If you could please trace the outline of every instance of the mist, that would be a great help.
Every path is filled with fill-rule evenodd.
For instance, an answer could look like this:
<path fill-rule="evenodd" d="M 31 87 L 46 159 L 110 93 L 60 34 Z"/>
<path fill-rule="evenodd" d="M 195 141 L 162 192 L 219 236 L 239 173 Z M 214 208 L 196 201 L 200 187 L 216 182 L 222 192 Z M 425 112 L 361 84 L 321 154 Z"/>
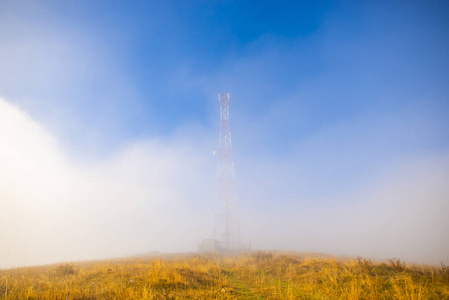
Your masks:
<path fill-rule="evenodd" d="M 137 2 L 132 5 L 80 2 L 64 4 L 3 1 L 0 7 L 0 268 L 126 256 L 152 252 L 195 252 L 201 239 L 212 238 L 215 206 L 216 151 L 219 131 L 219 92 L 230 92 L 230 117 L 242 240 L 254 249 L 302 251 L 383 259 L 395 257 L 414 263 L 449 264 L 449 132 L 447 11 L 445 2 L 414 1 L 410 3 L 343 3 L 280 5 L 274 9 L 249 0 L 246 7 L 230 2 L 188 5 L 180 2 Z"/>
<path fill-rule="evenodd" d="M 200 154 L 193 146 L 178 140 L 164 141 L 151 140 L 137 141 L 116 152 L 106 159 L 92 163 L 73 163 L 59 147 L 56 139 L 39 124 L 31 119 L 27 114 L 2 99 L 0 103 L 1 153 L 0 197 L 1 201 L 0 217 L 1 225 L 1 267 L 30 265 L 61 261 L 111 257 L 155 251 L 193 251 L 199 239 L 210 234 L 208 224 L 212 221 L 203 217 L 214 214 L 210 211 L 212 203 L 206 200 L 212 195 L 213 187 L 208 185 L 203 175 L 209 173 L 206 160 L 200 159 Z"/>
<path fill-rule="evenodd" d="M 61 150 L 55 137 L 23 111 L 2 99 L 0 103 L 1 153 L 0 193 L 1 199 L 1 268 L 66 261 L 125 256 L 155 251 L 168 252 L 196 252 L 196 244 L 203 238 L 211 237 L 213 226 L 215 159 L 210 150 L 207 136 L 192 136 L 192 130 L 187 141 L 181 133 L 165 140 L 140 140 L 129 144 L 103 160 L 92 162 L 77 162 Z M 398 257 L 410 261 L 434 264 L 448 259 L 449 242 L 445 237 L 449 224 L 446 214 L 448 207 L 449 154 L 445 153 L 429 157 L 408 157 L 380 169 L 371 180 L 339 190 L 332 183 L 313 179 L 314 171 L 302 163 L 303 167 L 291 167 L 296 153 L 270 161 L 253 155 L 236 159 L 241 164 L 236 166 L 241 207 L 241 227 L 243 239 L 251 242 L 254 249 L 308 251 L 342 255 L 360 255 L 379 258 Z M 304 160 L 317 159 L 317 154 Z M 334 173 L 334 180 L 342 180 Z"/>

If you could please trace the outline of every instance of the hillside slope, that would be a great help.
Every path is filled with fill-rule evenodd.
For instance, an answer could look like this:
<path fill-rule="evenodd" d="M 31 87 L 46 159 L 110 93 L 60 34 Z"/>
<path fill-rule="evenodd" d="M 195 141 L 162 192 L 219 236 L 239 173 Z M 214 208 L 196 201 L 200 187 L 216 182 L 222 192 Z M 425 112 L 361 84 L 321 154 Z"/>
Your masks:
<path fill-rule="evenodd" d="M 374 263 L 363 258 L 351 259 L 340 259 L 323 256 L 258 252 L 253 252 L 242 256 L 221 258 L 210 256 L 151 257 L 89 262 L 14 269 L 0 271 L 0 299 L 7 299 L 449 299 L 449 268 L 443 265 L 438 267 L 406 265 L 397 259 L 392 259 L 387 263 Z"/>

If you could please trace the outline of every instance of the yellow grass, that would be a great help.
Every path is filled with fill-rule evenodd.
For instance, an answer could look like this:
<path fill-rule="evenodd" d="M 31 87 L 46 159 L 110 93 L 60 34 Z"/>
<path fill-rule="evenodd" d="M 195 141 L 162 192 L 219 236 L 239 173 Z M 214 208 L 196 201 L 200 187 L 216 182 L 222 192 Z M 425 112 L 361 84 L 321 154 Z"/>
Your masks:
<path fill-rule="evenodd" d="M 137 258 L 33 267 L 6 270 L 0 271 L 0 299 L 449 299 L 449 269 L 443 265 L 439 267 L 412 266 L 403 264 L 400 260 L 393 259 L 385 263 L 374 263 L 365 259 L 340 259 L 328 257 L 310 257 L 293 253 L 289 254 L 257 252 L 235 257 L 191 256 L 156 258 Z"/>

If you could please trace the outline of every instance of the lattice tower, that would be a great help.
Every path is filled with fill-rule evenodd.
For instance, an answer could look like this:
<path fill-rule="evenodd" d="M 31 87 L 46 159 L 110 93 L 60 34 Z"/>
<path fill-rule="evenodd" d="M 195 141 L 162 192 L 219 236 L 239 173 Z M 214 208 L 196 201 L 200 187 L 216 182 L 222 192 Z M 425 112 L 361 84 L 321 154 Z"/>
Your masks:
<path fill-rule="evenodd" d="M 230 98 L 228 93 L 219 93 L 220 111 L 220 131 L 218 151 L 216 152 L 218 159 L 216 190 L 216 196 L 218 208 L 215 215 L 214 237 L 220 247 L 229 250 L 237 250 L 241 248 L 241 243 L 238 210 L 238 205 L 235 187 L 235 180 L 233 160 L 231 137 L 229 117 L 229 102 Z"/>

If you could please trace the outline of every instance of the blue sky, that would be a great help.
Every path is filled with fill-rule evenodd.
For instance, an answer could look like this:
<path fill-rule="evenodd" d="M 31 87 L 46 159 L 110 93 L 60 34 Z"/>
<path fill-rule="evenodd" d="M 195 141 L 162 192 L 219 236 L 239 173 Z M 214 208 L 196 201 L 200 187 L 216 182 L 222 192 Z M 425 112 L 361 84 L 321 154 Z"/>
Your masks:
<path fill-rule="evenodd" d="M 229 1 L 156 1 L 127 3 L 111 2 L 71 2 L 17 3 L 5 1 L 2 6 L 3 40 L 19 45 L 31 37 L 35 38 L 40 51 L 27 53 L 11 53 L 3 58 L 6 72 L 22 77 L 20 86 L 3 81 L 1 92 L 46 122 L 57 119 L 67 143 L 81 151 L 86 144 L 77 127 L 78 122 L 94 128 L 112 149 L 124 141 L 143 136 L 167 135 L 186 124 L 194 123 L 206 127 L 216 126 L 216 94 L 223 89 L 229 91 L 236 100 L 233 107 L 242 120 L 266 115 L 281 102 L 291 113 L 272 123 L 264 146 L 275 152 L 289 147 L 291 143 L 328 125 L 363 114 L 395 112 L 408 106 L 421 105 L 440 112 L 447 111 L 448 44 L 445 32 L 448 28 L 447 5 L 443 2 L 375 2 L 362 4 L 348 1 L 291 2 Z"/>
<path fill-rule="evenodd" d="M 210 204 L 214 191 L 215 158 L 211 153 L 217 145 L 219 128 L 218 93 L 225 91 L 231 94 L 231 122 L 238 191 L 242 209 L 243 230 L 257 247 L 318 251 L 343 254 L 388 255 L 395 252 L 380 249 L 376 252 L 357 247 L 347 250 L 334 238 L 342 236 L 320 226 L 332 211 L 352 220 L 349 213 L 358 208 L 371 223 L 366 227 L 375 231 L 377 219 L 367 212 L 385 208 L 387 198 L 400 211 L 400 200 L 416 194 L 417 200 L 408 213 L 412 217 L 426 200 L 436 204 L 422 219 L 431 220 L 407 240 L 411 243 L 426 236 L 434 237 L 427 249 L 407 255 L 406 246 L 397 245 L 398 253 L 410 259 L 424 258 L 433 261 L 435 257 L 448 260 L 449 244 L 437 246 L 437 237 L 449 232 L 449 224 L 436 218 L 440 212 L 448 212 L 447 191 L 440 183 L 448 179 L 449 125 L 449 5 L 444 1 L 138 1 L 130 3 L 115 1 L 1 1 L 0 6 L 0 95 L 8 105 L 4 109 L 15 116 L 14 106 L 28 117 L 19 118 L 23 124 L 37 123 L 42 132 L 28 143 L 47 144 L 47 135 L 56 141 L 39 154 L 23 152 L 26 157 L 47 161 L 59 171 L 59 163 L 51 157 L 59 155 L 69 162 L 63 169 L 70 174 L 79 172 L 90 178 L 102 178 L 121 170 L 139 182 L 146 173 L 137 166 L 146 166 L 166 175 L 163 183 L 176 191 L 177 197 L 160 190 L 170 204 L 189 210 L 188 219 L 192 222 L 195 208 L 205 221 L 197 226 L 207 227 Z M 315 224 L 315 236 L 330 240 L 328 245 L 315 238 L 299 242 L 278 239 L 288 226 L 296 236 L 304 236 L 307 224 Z M 370 233 L 353 231 L 354 226 L 336 219 L 336 228 L 354 240 Z M 135 207 L 140 207 L 150 192 L 131 183 L 129 192 L 136 193 Z M 279 220 L 279 227 L 269 228 L 266 240 L 259 234 L 270 214 Z M 404 211 L 397 222 L 398 234 L 407 232 L 410 220 Z M 12 122 L 2 126 L 15 130 L 17 136 L 27 136 L 21 128 L 35 127 Z M 177 246 L 174 238 L 159 249 L 191 250 L 192 246 Z M 108 202 L 109 194 L 100 189 L 93 194 L 102 199 L 95 209 Z M 198 239 L 207 234 L 207 229 L 197 230 L 191 225 L 191 236 Z M 121 254 L 149 248 L 149 242 L 117 253 Z M 396 239 L 384 230 L 385 238 L 383 246 Z M 86 196 L 92 190 L 83 183 L 78 184 Z M 423 189 L 404 191 L 403 184 Z M 425 191 L 442 191 L 428 198 Z M 168 162 L 168 172 L 157 161 Z M 119 182 L 124 179 L 118 175 L 109 182 Z M 25 147 L 21 143 L 4 148 Z M 298 218 L 311 222 L 296 224 Z M 385 190 L 392 191 L 386 196 L 381 192 Z"/>

